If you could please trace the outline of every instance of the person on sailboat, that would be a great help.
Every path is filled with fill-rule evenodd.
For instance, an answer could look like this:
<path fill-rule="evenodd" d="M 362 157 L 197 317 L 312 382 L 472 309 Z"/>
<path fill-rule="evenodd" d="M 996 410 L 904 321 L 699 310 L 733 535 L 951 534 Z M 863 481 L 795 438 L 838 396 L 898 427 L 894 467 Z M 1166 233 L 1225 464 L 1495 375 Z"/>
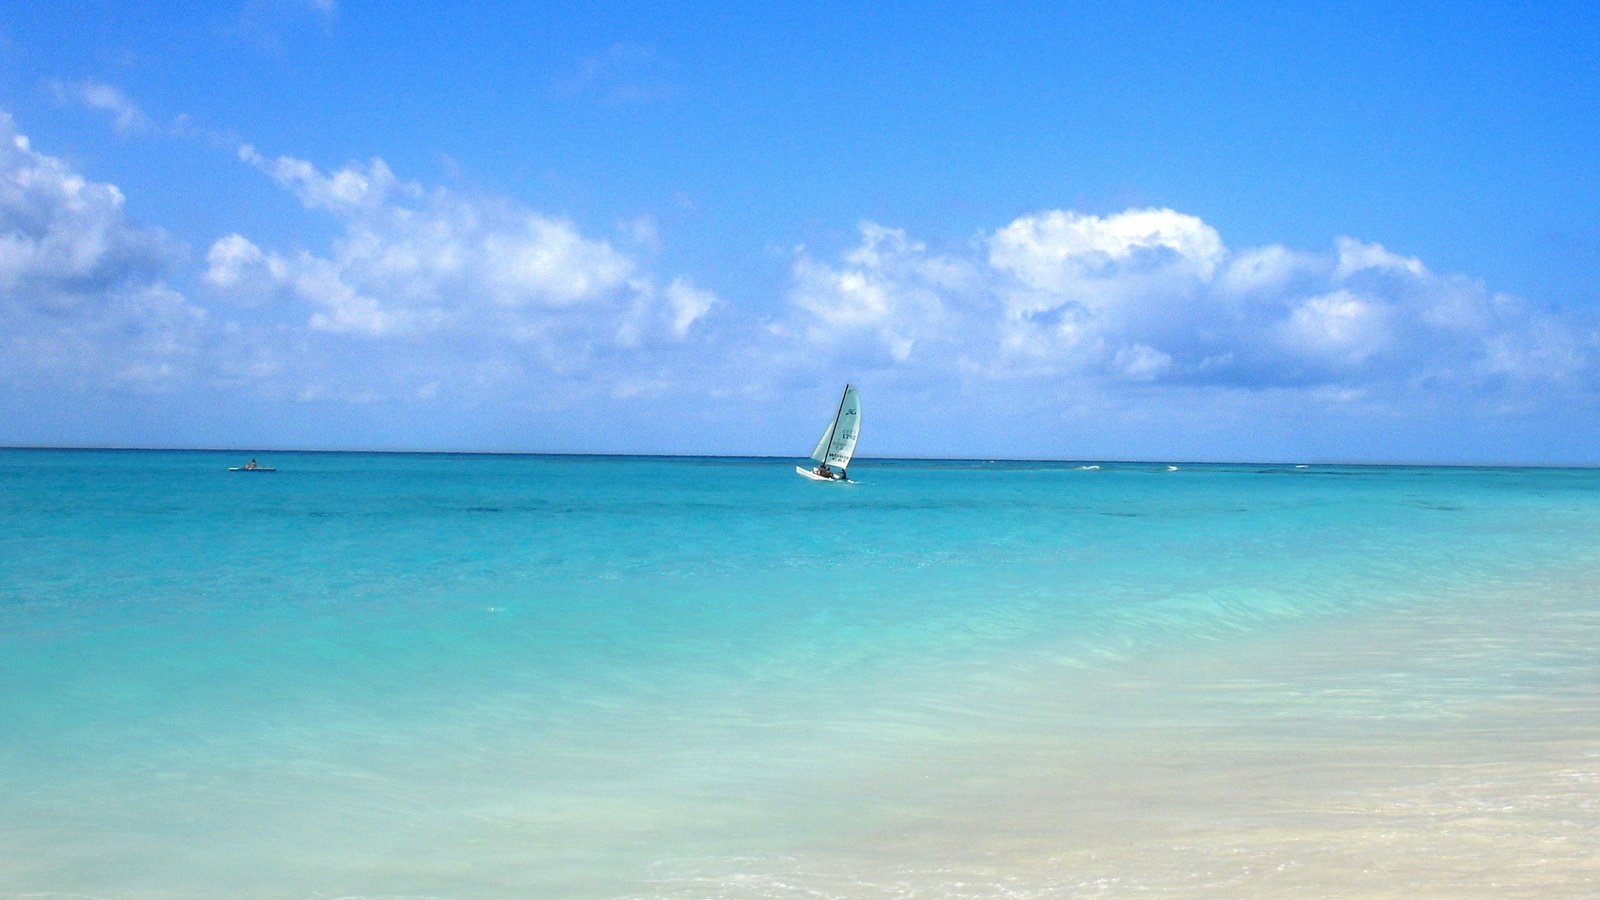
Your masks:
<path fill-rule="evenodd" d="M 849 481 L 846 470 L 854 453 L 860 428 L 860 402 L 855 388 L 847 383 L 841 397 L 836 412 L 810 456 L 818 465 L 813 468 L 795 467 L 798 474 L 815 481 Z"/>

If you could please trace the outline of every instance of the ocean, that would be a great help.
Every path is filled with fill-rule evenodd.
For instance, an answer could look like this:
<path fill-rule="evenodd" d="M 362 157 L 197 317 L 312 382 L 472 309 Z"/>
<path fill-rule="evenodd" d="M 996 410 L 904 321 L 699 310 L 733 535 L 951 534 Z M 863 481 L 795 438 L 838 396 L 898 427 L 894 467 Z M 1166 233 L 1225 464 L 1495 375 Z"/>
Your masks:
<path fill-rule="evenodd" d="M 797 478 L 793 460 L 327 453 L 256 454 L 274 473 L 228 473 L 247 457 L 217 452 L 0 450 L 0 895 L 22 897 L 588 897 L 1525 896 L 1600 896 L 1600 470 L 1053 462 L 857 460 L 848 485 Z"/>

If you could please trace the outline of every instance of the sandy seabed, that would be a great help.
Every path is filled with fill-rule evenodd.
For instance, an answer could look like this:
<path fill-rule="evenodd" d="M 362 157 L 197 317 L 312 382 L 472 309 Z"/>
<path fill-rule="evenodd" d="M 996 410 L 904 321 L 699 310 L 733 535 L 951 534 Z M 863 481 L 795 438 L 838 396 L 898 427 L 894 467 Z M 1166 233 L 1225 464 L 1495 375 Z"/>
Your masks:
<path fill-rule="evenodd" d="M 856 786 L 881 812 L 916 809 L 924 816 L 912 825 L 856 835 L 849 846 L 823 844 L 786 856 L 661 861 L 634 897 L 972 897 L 1129 896 L 1600 897 L 1600 585 L 1581 583 L 1491 587 L 1478 596 L 1416 605 L 1370 618 L 1318 624 L 1267 639 L 1240 641 L 1241 652 L 1222 659 L 1204 649 L 1093 673 L 1019 671 L 1012 691 L 995 685 L 996 717 L 1012 724 L 936 761 L 907 760 L 907 779 Z"/>

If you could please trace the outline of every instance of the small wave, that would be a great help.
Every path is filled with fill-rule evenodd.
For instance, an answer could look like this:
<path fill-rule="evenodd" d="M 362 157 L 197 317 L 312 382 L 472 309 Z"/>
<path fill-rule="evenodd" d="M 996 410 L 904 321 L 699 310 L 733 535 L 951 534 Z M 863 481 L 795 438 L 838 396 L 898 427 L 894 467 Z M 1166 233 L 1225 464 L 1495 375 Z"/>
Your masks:
<path fill-rule="evenodd" d="M 1102 468 L 1098 465 L 1081 465 L 1076 468 L 1080 471 L 1096 471 Z"/>

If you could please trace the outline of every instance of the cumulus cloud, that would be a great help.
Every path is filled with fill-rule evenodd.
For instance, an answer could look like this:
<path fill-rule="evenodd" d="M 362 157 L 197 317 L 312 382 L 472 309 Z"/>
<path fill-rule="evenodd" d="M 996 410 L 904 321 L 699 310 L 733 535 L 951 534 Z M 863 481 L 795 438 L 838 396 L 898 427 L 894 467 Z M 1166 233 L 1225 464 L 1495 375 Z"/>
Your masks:
<path fill-rule="evenodd" d="M 674 279 L 666 289 L 667 308 L 670 320 L 669 326 L 672 334 L 680 338 L 686 336 L 690 328 L 716 305 L 716 296 L 711 292 L 694 287 L 687 278 L 680 277 Z"/>
<path fill-rule="evenodd" d="M 1596 333 L 1568 317 L 1538 310 L 1462 276 L 1435 274 L 1418 259 L 1346 236 L 1322 252 L 1275 245 L 1231 251 L 1217 231 L 1196 217 L 1167 209 L 1137 209 L 1102 217 L 1055 209 L 1022 217 L 981 236 L 962 254 L 935 257 L 902 230 L 864 224 L 861 243 L 835 264 L 798 253 L 789 300 L 792 314 L 775 331 L 804 338 L 823 349 L 850 335 L 867 335 L 897 364 L 939 367 L 940 360 L 917 359 L 914 347 L 946 339 L 957 352 L 940 358 L 991 377 L 1098 378 L 1122 382 L 1213 385 L 1260 390 L 1302 387 L 1473 389 L 1491 384 L 1575 378 L 1596 368 Z"/>
<path fill-rule="evenodd" d="M 1180 319 L 1216 314 L 1195 304 L 1201 287 L 1212 282 L 1227 256 L 1219 234 L 1199 219 L 1167 209 L 1147 209 L 1101 217 L 1057 210 L 1022 217 L 986 236 L 988 272 L 1003 315 L 999 328 L 1010 358 L 997 360 L 998 367 L 1018 364 L 1076 369 L 1099 367 L 1141 381 L 1153 378 L 1152 361 L 1163 360 L 1161 372 L 1175 369 L 1171 333 L 1191 326 Z"/>
<path fill-rule="evenodd" d="M 695 287 L 689 279 L 679 276 L 660 291 L 648 280 L 635 280 L 631 286 L 634 296 L 630 309 L 616 324 L 615 339 L 618 346 L 635 349 L 650 340 L 653 335 L 665 335 L 676 341 L 681 341 L 688 336 L 690 329 L 718 303 L 713 293 Z"/>
<path fill-rule="evenodd" d="M 1310 298 L 1296 304 L 1286 319 L 1275 324 L 1276 335 L 1290 354 L 1327 360 L 1340 367 L 1356 367 L 1380 351 L 1390 338 L 1391 330 L 1385 305 L 1341 289 L 1325 295 Z"/>
<path fill-rule="evenodd" d="M 220 296 L 251 303 L 259 302 L 273 293 L 277 285 L 287 278 L 287 267 L 281 260 L 269 258 L 261 249 L 242 235 L 235 233 L 219 239 L 213 244 L 206 256 L 207 269 L 203 277 L 206 284 Z"/>
<path fill-rule="evenodd" d="M 239 148 L 239 158 L 268 174 L 280 185 L 290 190 L 309 208 L 348 214 L 360 211 L 380 209 L 400 184 L 383 160 L 375 158 L 365 165 L 354 164 L 330 173 L 324 173 L 309 162 L 285 156 L 270 159 L 262 155 L 252 145 L 246 144 Z M 413 194 L 420 192 L 416 186 L 408 185 L 404 189 Z"/>
<path fill-rule="evenodd" d="M 217 239 L 207 254 L 206 284 L 220 296 L 251 304 L 274 297 L 305 304 L 310 328 L 373 338 L 446 331 L 521 340 L 571 340 L 636 346 L 650 339 L 681 340 L 716 303 L 713 295 L 676 278 L 663 289 L 641 263 L 606 240 L 585 235 L 571 222 L 545 216 L 502 198 L 477 197 L 399 179 L 381 158 L 329 171 L 292 157 L 270 158 L 245 145 L 238 155 L 294 194 L 306 208 L 331 215 L 344 230 L 324 253 L 266 251 L 240 233 Z"/>
<path fill-rule="evenodd" d="M 1322 248 L 1232 247 L 1201 218 L 1169 209 L 1137 209 L 1106 215 L 1045 209 L 980 232 L 962 244 L 935 248 L 904 229 L 867 221 L 840 251 L 794 250 L 779 308 L 764 316 L 723 301 L 700 278 L 657 270 L 666 242 L 650 216 L 626 219 L 606 236 L 503 197 L 468 193 L 406 179 L 379 157 L 332 168 L 232 144 L 240 160 L 298 200 L 319 239 L 288 245 L 241 228 L 210 236 L 198 264 L 166 232 L 131 220 L 121 191 L 39 151 L 0 113 L 0 375 L 33 374 L 34 396 L 54 396 L 65 383 L 161 391 L 179 384 L 321 407 L 334 421 L 356 403 L 377 410 L 417 405 L 500 421 L 509 402 L 611 415 L 613 404 L 632 404 L 683 430 L 693 423 L 652 400 L 691 391 L 720 406 L 724 426 L 757 404 L 792 403 L 793 385 L 824 368 L 901 398 L 900 419 L 917 418 L 924 433 L 949 433 L 981 403 L 987 415 L 1010 415 L 1030 435 L 1056 422 L 1121 421 L 1120 452 L 1159 452 L 1151 422 L 1175 435 L 1185 414 L 1250 435 L 1296 404 L 1318 409 L 1300 424 L 1347 418 L 1380 430 L 1454 402 L 1479 405 L 1454 421 L 1490 422 L 1495 410 L 1543 408 L 1573 398 L 1592 407 L 1600 386 L 1600 328 L 1572 311 L 1546 310 L 1377 243 L 1343 237 Z M 119 92 L 74 97 L 109 113 L 120 131 L 149 127 Z M 770 450 L 768 424 L 749 426 L 749 447 Z M 989 452 L 977 445 L 910 450 Z"/>
<path fill-rule="evenodd" d="M 553 397 L 552 374 L 565 377 L 570 391 L 610 392 L 619 384 L 674 384 L 670 368 L 700 362 L 693 345 L 721 300 L 687 275 L 657 275 L 650 259 L 663 245 L 653 220 L 643 216 L 623 222 L 614 241 L 502 197 L 466 194 L 402 179 L 380 158 L 332 169 L 234 144 L 238 157 L 296 198 L 309 214 L 333 224 L 333 238 L 306 246 L 277 246 L 242 229 L 213 237 L 196 268 L 184 247 L 163 231 L 131 220 L 119 187 L 86 177 L 61 160 L 35 151 L 6 115 L 0 119 L 0 372 L 30 375 L 37 390 L 58 376 L 81 386 L 243 390 L 292 402 L 444 402 L 483 393 L 519 393 L 514 386 L 537 378 Z M 99 92 L 105 109 L 135 110 L 120 94 Z M 197 288 L 198 304 L 184 294 L 186 284 Z"/>
<path fill-rule="evenodd" d="M 0 321 L 13 351 L 12 364 L 25 363 L 49 371 L 101 374 L 145 383 L 159 381 L 174 372 L 174 361 L 193 353 L 206 315 L 166 283 L 183 257 L 182 248 L 159 229 L 137 224 L 127 217 L 123 193 L 113 184 L 91 181 L 60 159 L 36 152 L 8 115 L 0 112 Z"/>
<path fill-rule="evenodd" d="M 1230 253 L 1219 276 L 1218 288 L 1224 295 L 1233 296 L 1280 294 L 1292 290 L 1297 280 L 1314 278 L 1327 271 L 1327 262 L 1315 254 L 1295 251 L 1277 244 Z"/>
<path fill-rule="evenodd" d="M 17 131 L 10 116 L 0 112 L 0 287 L 10 302 L 38 311 L 60 313 L 100 302 L 110 290 L 126 282 L 152 281 L 167 271 L 181 255 L 181 249 L 160 229 L 138 225 L 126 218 L 124 194 L 113 184 L 90 181 L 59 159 L 33 151 L 28 138 Z"/>
<path fill-rule="evenodd" d="M 1128 211 L 1104 218 L 1057 210 L 1020 218 L 995 232 L 988 240 L 990 266 L 1014 275 L 1021 283 L 1040 292 L 1041 297 L 1077 296 L 1092 306 L 1116 298 L 1118 291 L 1141 279 L 1172 280 L 1209 280 L 1226 253 L 1218 233 L 1197 218 L 1165 209 Z"/>
<path fill-rule="evenodd" d="M 802 334 L 817 345 L 840 345 L 865 339 L 887 350 L 894 361 L 906 363 L 924 346 L 954 338 L 953 321 L 947 312 L 947 298 L 961 293 L 972 283 L 975 274 L 969 263 L 928 252 L 925 244 L 909 239 L 904 231 L 863 221 L 859 227 L 861 241 L 837 266 L 818 261 L 802 248 L 794 264 L 790 303 L 799 314 L 776 326 L 781 334 Z"/>

